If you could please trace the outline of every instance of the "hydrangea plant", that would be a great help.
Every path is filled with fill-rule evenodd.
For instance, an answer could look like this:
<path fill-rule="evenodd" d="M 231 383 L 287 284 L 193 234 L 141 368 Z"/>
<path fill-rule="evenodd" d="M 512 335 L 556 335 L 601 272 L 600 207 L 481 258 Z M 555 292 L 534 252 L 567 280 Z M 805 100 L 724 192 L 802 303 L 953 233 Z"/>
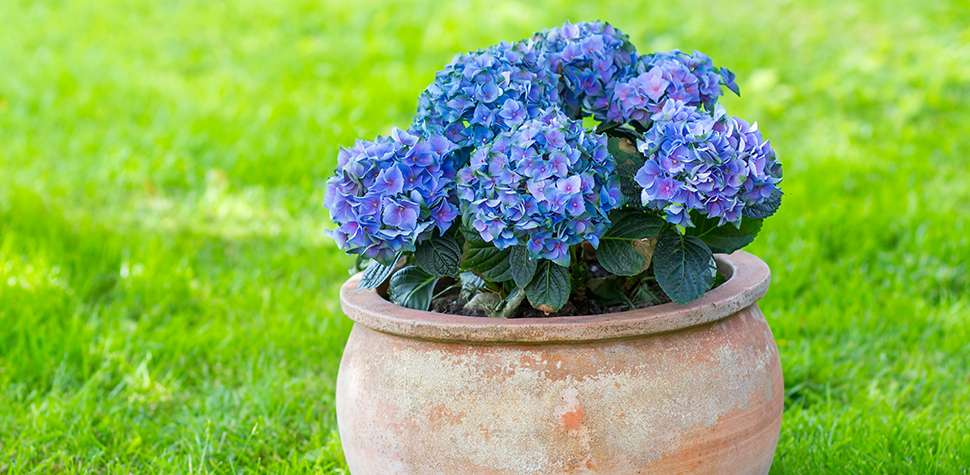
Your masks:
<path fill-rule="evenodd" d="M 639 55 L 626 35 L 605 22 L 566 23 L 523 40 L 456 56 L 419 97 L 417 112 L 408 130 L 394 129 L 390 135 L 339 150 L 337 173 L 328 180 L 325 201 L 336 227 L 328 232 L 340 248 L 359 257 L 361 290 L 387 284 L 390 299 L 405 307 L 501 317 L 597 313 L 650 305 L 669 299 L 683 305 L 700 297 L 717 282 L 714 252 L 729 253 L 752 243 L 764 219 L 774 214 L 781 204 L 782 165 L 756 125 L 728 114 L 719 102 L 724 88 L 741 95 L 733 74 L 700 52 L 671 51 Z M 595 130 L 583 126 L 593 120 Z"/>

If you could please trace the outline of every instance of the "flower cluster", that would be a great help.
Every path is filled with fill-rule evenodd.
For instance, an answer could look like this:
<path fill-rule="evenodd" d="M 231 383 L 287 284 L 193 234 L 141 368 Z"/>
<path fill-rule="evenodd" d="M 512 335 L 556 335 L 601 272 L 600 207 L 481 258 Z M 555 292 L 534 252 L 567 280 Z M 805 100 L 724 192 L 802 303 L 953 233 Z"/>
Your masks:
<path fill-rule="evenodd" d="M 525 122 L 512 131 L 499 134 L 494 141 L 478 149 L 471 158 L 470 164 L 458 171 L 457 188 L 462 214 L 470 225 L 480 232 L 483 239 L 502 249 L 515 245 L 526 245 L 532 257 L 545 258 L 564 265 L 569 262 L 569 247 L 588 239 L 595 247 L 610 224 L 606 213 L 619 205 L 621 197 L 619 187 L 610 178 L 615 166 L 614 160 L 607 150 L 605 137 L 584 131 L 581 121 L 570 119 L 557 109 L 550 109 L 544 116 Z"/>
<path fill-rule="evenodd" d="M 697 51 L 692 54 L 675 50 L 642 56 L 638 60 L 633 76 L 616 85 L 608 117 L 612 121 L 627 123 L 635 121 L 645 125 L 650 116 L 661 111 L 668 101 L 678 101 L 695 108 L 704 108 L 708 111 L 713 111 L 722 92 L 722 85 L 739 95 L 739 90 L 734 80 L 734 74 L 725 68 L 715 68 L 709 57 Z"/>
<path fill-rule="evenodd" d="M 719 219 L 719 225 L 740 222 L 744 206 L 762 202 L 777 189 L 782 176 L 782 170 L 768 141 L 764 140 L 756 125 L 751 126 L 741 118 L 726 116 L 722 106 L 716 106 L 712 115 L 676 101 L 671 101 L 662 112 L 652 115 L 653 125 L 642 141 L 638 141 L 638 148 L 647 159 L 634 179 L 643 188 L 641 198 L 644 206 L 665 211 L 667 221 L 678 225 L 693 226 L 688 212 L 695 209 L 710 218 Z"/>
<path fill-rule="evenodd" d="M 435 80 L 419 97 L 418 110 L 413 122 L 413 129 L 425 134 L 442 134 L 467 152 L 476 147 L 489 141 L 498 133 L 509 130 L 528 119 L 534 118 L 543 109 L 557 103 L 556 76 L 542 63 L 540 51 L 531 39 L 513 43 L 504 43 L 471 53 L 459 54 L 435 76 Z"/>
<path fill-rule="evenodd" d="M 549 69 L 560 75 L 559 88 L 560 106 L 569 117 L 577 118 L 591 114 L 598 120 L 606 120 L 614 87 L 632 73 L 637 56 L 635 49 L 623 33 L 607 23 L 598 22 L 582 22 L 574 24 L 567 21 L 562 26 L 549 29 L 537 34 L 536 39 L 541 42 Z"/>
<path fill-rule="evenodd" d="M 339 227 L 327 233 L 342 249 L 351 254 L 362 254 L 368 258 L 386 261 L 399 251 L 413 251 L 417 242 L 437 228 L 442 233 L 447 230 L 458 215 L 458 208 L 450 200 L 454 195 L 454 178 L 456 173 L 452 152 L 457 146 L 441 135 L 432 135 L 426 138 L 395 128 L 389 137 L 379 137 L 374 141 L 357 141 L 352 148 L 342 148 L 338 154 L 338 164 L 335 176 L 328 180 L 324 204 L 331 212 L 331 220 Z"/>

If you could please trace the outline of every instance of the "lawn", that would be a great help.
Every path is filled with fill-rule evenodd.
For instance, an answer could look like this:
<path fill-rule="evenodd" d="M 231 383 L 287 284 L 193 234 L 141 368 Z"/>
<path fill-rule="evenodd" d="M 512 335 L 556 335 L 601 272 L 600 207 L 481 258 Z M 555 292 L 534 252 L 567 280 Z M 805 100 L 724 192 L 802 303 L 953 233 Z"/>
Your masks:
<path fill-rule="evenodd" d="M 350 325 L 339 309 L 337 290 L 352 263 L 322 232 L 330 223 L 321 203 L 324 182 L 335 167 L 337 147 L 408 124 L 419 93 L 454 54 L 521 37 L 566 20 L 609 20 L 627 33 L 640 50 L 699 49 L 736 72 L 743 97 L 724 99 L 730 112 L 758 122 L 785 164 L 785 203 L 749 249 L 767 261 L 774 272 L 771 290 L 761 304 L 777 339 L 785 374 L 787 409 L 772 473 L 970 473 L 970 43 L 970 10 L 963 1 L 837 0 L 722 2 L 380 2 L 356 0 L 147 1 L 143 0 L 0 1 L 0 473 L 345 473 L 333 410 L 334 379 Z"/>

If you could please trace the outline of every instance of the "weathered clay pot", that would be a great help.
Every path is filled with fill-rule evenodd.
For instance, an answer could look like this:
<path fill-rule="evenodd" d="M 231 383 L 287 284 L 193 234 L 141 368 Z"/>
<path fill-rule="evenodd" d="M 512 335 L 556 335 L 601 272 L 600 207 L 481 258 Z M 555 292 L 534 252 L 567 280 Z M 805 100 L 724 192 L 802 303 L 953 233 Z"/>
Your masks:
<path fill-rule="evenodd" d="M 783 379 L 778 353 L 769 327 L 755 302 L 766 293 L 771 275 L 765 262 L 741 250 L 729 256 L 717 255 L 718 269 L 729 280 L 688 305 L 667 304 L 639 310 L 595 316 L 504 320 L 447 315 L 404 309 L 385 300 L 374 291 L 355 292 L 359 276 L 350 279 L 340 291 L 344 312 L 356 322 L 341 361 L 336 392 L 337 420 L 348 465 L 354 475 L 431 474 L 763 474 L 768 472 L 778 440 L 783 408 Z"/>

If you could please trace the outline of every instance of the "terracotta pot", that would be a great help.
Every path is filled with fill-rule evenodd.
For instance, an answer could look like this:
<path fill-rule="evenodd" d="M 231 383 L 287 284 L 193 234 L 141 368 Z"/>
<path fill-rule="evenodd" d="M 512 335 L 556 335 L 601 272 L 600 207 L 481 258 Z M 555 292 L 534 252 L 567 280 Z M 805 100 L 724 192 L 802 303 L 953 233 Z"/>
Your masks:
<path fill-rule="evenodd" d="M 767 291 L 771 274 L 766 263 L 742 251 L 717 257 L 718 268 L 728 281 L 685 307 L 672 303 L 639 310 L 593 316 L 505 320 L 448 315 L 404 309 L 385 300 L 375 291 L 355 292 L 359 276 L 351 278 L 340 291 L 344 312 L 355 322 L 341 362 L 336 391 L 337 421 L 348 465 L 353 475 L 436 474 L 763 474 L 769 471 L 780 430 L 784 393 L 781 365 L 771 331 L 756 303 Z"/>

